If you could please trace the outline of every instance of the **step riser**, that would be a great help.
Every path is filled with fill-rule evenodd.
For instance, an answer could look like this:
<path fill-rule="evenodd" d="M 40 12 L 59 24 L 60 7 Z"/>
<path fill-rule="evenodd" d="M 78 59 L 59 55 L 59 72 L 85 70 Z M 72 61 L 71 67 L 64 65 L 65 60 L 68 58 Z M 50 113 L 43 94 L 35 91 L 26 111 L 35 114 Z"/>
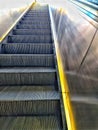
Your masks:
<path fill-rule="evenodd" d="M 34 8 L 33 6 L 33 9 L 27 11 L 27 13 L 32 12 L 39 11 L 40 13 L 42 10 L 45 14 L 45 12 L 49 12 L 48 7 L 46 8 Z"/>
<path fill-rule="evenodd" d="M 49 14 L 49 12 L 47 11 L 39 11 L 35 10 L 37 11 L 28 12 L 24 15 L 35 15 L 39 14 L 44 15 L 45 14 Z"/>
<path fill-rule="evenodd" d="M 2 47 L 2 53 L 9 54 L 7 53 L 12 54 L 52 54 L 53 52 L 53 48 L 52 44 L 28 44 L 30 43 L 26 44 L 25 43 L 23 44 L 24 43 L 20 44 L 22 43 L 18 44 L 12 44 L 8 43 L 10 44 L 3 44 Z"/>
<path fill-rule="evenodd" d="M 5 116 L 10 115 L 8 116 L 13 116 L 17 115 L 17 116 L 21 115 L 19 116 L 28 115 L 39 115 L 37 116 L 44 115 L 54 115 L 58 114 L 59 110 L 59 101 L 57 100 L 52 100 L 54 101 L 50 100 L 51 101 L 47 100 L 42 101 L 44 100 L 42 100 L 38 101 L 40 100 L 35 101 L 37 100 L 33 101 L 35 100 L 31 101 L 1 101 L 0 104 L 0 116 Z"/>
<path fill-rule="evenodd" d="M 45 22 L 41 21 L 43 22 L 38 21 L 34 22 L 32 20 L 30 24 L 28 22 L 22 21 L 17 25 L 21 26 L 19 25 L 27 25 L 28 26 L 29 25 L 33 26 L 31 25 L 35 26 L 34 25 L 46 26 L 50 26 L 50 22 L 46 23 L 48 22 Z"/>
<path fill-rule="evenodd" d="M 22 18 L 22 20 L 32 20 L 30 21 L 34 20 L 41 21 L 39 20 L 48 21 L 50 20 L 49 17 L 34 17 L 30 18 L 28 17 L 26 18 Z"/>
<path fill-rule="evenodd" d="M 50 73 L 48 72 L 34 72 L 36 73 L 32 72 L 25 72 L 21 73 L 23 72 L 19 73 L 21 72 L 13 73 L 9 72 L 5 73 L 3 72 L 1 73 L 0 71 L 0 83 L 1 87 L 3 85 L 7 86 L 5 85 L 9 86 L 10 85 L 55 85 L 56 83 L 56 77 L 55 73 L 51 72 Z"/>
<path fill-rule="evenodd" d="M 25 15 L 21 18 L 26 18 L 24 19 L 29 18 L 27 19 L 32 18 L 49 18 L 49 14 L 44 14 L 46 15 L 42 14 L 37 15 L 39 14 L 37 14 L 33 15 L 35 14 L 30 15 L 32 14 L 27 14 Z"/>
<path fill-rule="evenodd" d="M 26 14 L 26 16 L 25 14 L 23 18 L 27 18 L 38 17 L 49 17 L 49 14 Z"/>
<path fill-rule="evenodd" d="M 18 23 L 23 24 L 35 24 L 44 25 L 45 24 L 50 25 L 50 22 L 42 21 L 25 21 L 23 20 Z"/>
<path fill-rule="evenodd" d="M 37 18 L 42 17 L 40 18 L 44 17 L 42 18 L 48 18 L 49 16 L 49 14 L 31 14 L 33 15 L 29 14 L 26 14 L 26 16 L 25 14 L 23 18 L 34 18 L 32 17 Z"/>
<path fill-rule="evenodd" d="M 25 25 L 21 24 L 22 25 L 17 25 L 16 28 L 19 29 L 39 29 L 37 28 L 42 29 L 47 29 L 51 27 L 48 25 L 43 25 L 45 26 L 36 24 L 31 25 L 27 24 L 29 25 Z"/>
<path fill-rule="evenodd" d="M 31 10 L 26 13 L 26 14 L 29 13 L 37 13 L 35 12 L 40 13 L 44 14 L 45 12 L 45 14 L 50 12 L 46 9 L 47 10 L 42 11 L 44 10 Z"/>
<path fill-rule="evenodd" d="M 36 14 L 36 15 L 39 14 L 49 14 L 49 11 L 48 10 L 44 11 L 37 11 L 37 14 L 36 12 L 36 11 L 33 10 L 31 11 L 26 12 L 26 14 Z"/>
<path fill-rule="evenodd" d="M 34 34 L 39 35 L 51 35 L 51 30 L 45 29 L 40 29 L 42 30 L 38 29 L 40 30 L 34 29 L 30 29 L 32 30 L 26 29 L 15 29 L 17 30 L 13 30 L 12 34 L 13 32 L 13 35 L 36 35 Z"/>
<path fill-rule="evenodd" d="M 37 56 L 12 56 L 14 55 L 10 56 L 12 55 L 8 56 L 9 55 L 5 56 L 1 56 L 0 54 L 0 67 L 54 67 L 54 60 L 53 56 L 39 56 L 41 55 Z"/>
<path fill-rule="evenodd" d="M 45 129 L 50 130 L 63 130 L 62 128 L 62 124 L 60 122 L 60 118 L 57 116 L 32 116 L 34 117 L 30 116 L 26 116 L 20 117 L 22 116 L 18 116 L 14 117 L 1 117 L 0 120 L 1 127 L 0 130 L 47 130 Z"/>
<path fill-rule="evenodd" d="M 31 35 L 27 36 L 21 36 L 15 35 L 17 36 L 8 36 L 8 43 L 52 43 L 53 41 L 52 42 L 52 38 L 49 34 L 49 36 L 45 35 L 47 36 L 43 35 L 37 35 L 39 36 L 35 35 L 29 36 Z"/>
<path fill-rule="evenodd" d="M 37 19 L 31 19 L 33 20 L 27 19 L 22 19 L 21 22 L 32 22 L 36 23 L 40 22 L 43 23 L 41 22 L 46 23 L 51 23 L 49 22 L 51 21 L 47 20 L 39 19 L 41 20 Z"/>

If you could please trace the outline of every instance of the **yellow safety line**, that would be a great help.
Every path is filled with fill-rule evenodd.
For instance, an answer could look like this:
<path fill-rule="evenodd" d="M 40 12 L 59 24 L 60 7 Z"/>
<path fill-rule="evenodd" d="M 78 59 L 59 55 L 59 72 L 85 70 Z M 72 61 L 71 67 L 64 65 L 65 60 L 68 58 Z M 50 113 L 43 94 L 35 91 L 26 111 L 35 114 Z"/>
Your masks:
<path fill-rule="evenodd" d="M 53 32 L 54 42 L 56 52 L 57 62 L 59 74 L 60 81 L 62 94 L 63 101 L 65 114 L 66 118 L 67 126 L 68 130 L 76 130 L 76 124 L 72 108 L 70 94 L 69 95 L 69 90 L 66 76 L 64 72 L 64 67 L 62 61 L 60 52 L 59 47 L 58 41 L 56 35 L 55 26 L 53 18 L 50 7 L 49 8 L 50 16 L 51 20 L 52 34 Z"/>
<path fill-rule="evenodd" d="M 93 7 L 88 6 L 83 3 L 79 3 L 78 1 L 72 1 L 73 3 L 84 9 L 88 11 L 90 11 L 90 12 L 98 17 L 98 10 L 91 8 Z"/>
<path fill-rule="evenodd" d="M 58 44 L 59 43 L 55 42 L 55 46 L 57 59 L 58 68 L 60 80 L 61 87 L 62 93 L 63 102 L 64 106 L 65 114 L 66 117 L 68 130 L 76 130 L 76 125 L 74 117 L 71 103 L 69 91 L 67 80 L 66 76 L 64 72 L 64 68 L 62 63 L 61 56 L 58 46 Z"/>
<path fill-rule="evenodd" d="M 0 39 L 0 42 L 2 42 L 9 33 L 13 28 L 19 21 L 23 16 L 35 3 L 34 2 L 30 4 L 26 9 L 20 16 L 12 25 L 7 31 Z"/>

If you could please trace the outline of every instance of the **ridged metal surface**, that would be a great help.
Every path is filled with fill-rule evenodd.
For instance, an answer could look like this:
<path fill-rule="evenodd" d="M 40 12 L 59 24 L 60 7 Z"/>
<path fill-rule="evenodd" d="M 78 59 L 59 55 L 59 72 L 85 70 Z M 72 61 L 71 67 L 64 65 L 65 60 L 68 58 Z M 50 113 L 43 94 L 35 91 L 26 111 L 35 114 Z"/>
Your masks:
<path fill-rule="evenodd" d="M 55 67 L 55 56 L 53 52 L 54 48 L 53 47 L 53 40 L 51 32 L 50 21 L 48 6 L 40 6 L 35 4 L 33 9 L 29 10 L 12 31 L 10 36 L 8 35 L 5 41 L 1 45 L 0 64 L 0 120 L 0 130 L 56 130 L 63 130 L 63 126 L 61 114 L 61 105 L 60 107 L 61 102 L 60 100 L 61 96 L 58 90 L 57 73 Z"/>
<path fill-rule="evenodd" d="M 29 25 L 25 24 L 19 24 L 21 25 L 17 25 L 16 28 L 19 29 L 38 29 L 36 28 L 41 29 L 39 28 L 45 29 L 49 29 L 49 25 L 45 24 L 43 25 L 37 24 L 31 25 L 27 24 Z"/>
<path fill-rule="evenodd" d="M 51 29 L 43 29 L 39 28 L 41 29 L 19 29 L 13 30 L 13 34 L 16 35 L 32 35 L 30 34 L 34 35 L 34 34 L 38 35 L 42 34 L 40 35 L 50 35 L 51 33 Z M 27 23 L 30 24 L 32 23 Z M 39 24 L 40 24 L 40 23 L 39 22 Z"/>
<path fill-rule="evenodd" d="M 31 17 L 23 17 L 22 20 L 37 20 L 37 21 L 41 20 L 46 21 L 44 20 L 49 20 L 49 17 L 45 16 L 47 17 L 45 17 L 33 16 Z"/>
<path fill-rule="evenodd" d="M 37 23 L 42 24 L 48 24 L 49 26 L 50 22 L 48 21 L 34 21 L 36 20 L 32 21 L 28 20 L 24 21 L 26 20 L 22 20 L 18 23 L 29 24 L 33 24 Z"/>
<path fill-rule="evenodd" d="M 33 22 L 35 21 L 31 21 L 30 20 L 31 24 L 25 23 L 25 21 L 22 21 L 17 24 L 18 25 L 29 25 L 34 26 L 38 25 L 42 26 L 46 25 L 44 26 L 48 26 L 48 30 L 50 27 L 50 23 L 45 21 L 41 22 L 43 21 L 39 21 Z"/>
<path fill-rule="evenodd" d="M 28 10 L 30 11 L 26 12 L 25 16 L 26 15 L 30 14 L 28 15 L 33 14 L 35 15 L 40 14 L 49 14 L 49 11 L 47 10 L 43 11 L 39 10 L 41 11 L 37 10 L 33 11 L 35 10 Z"/>
<path fill-rule="evenodd" d="M 21 101 L 23 100 L 20 100 L 16 101 L 0 101 L 0 116 L 5 116 L 10 115 L 10 116 L 14 115 L 12 116 L 18 115 L 16 116 L 22 115 L 20 116 L 27 115 L 33 115 L 31 116 L 35 115 L 39 116 L 41 115 L 45 116 L 43 115 L 56 115 L 56 112 L 57 114 L 60 110 L 59 105 L 59 101 L 57 100 L 27 100 Z"/>
<path fill-rule="evenodd" d="M 52 43 L 53 42 L 52 39 L 51 35 L 37 35 L 39 36 L 35 35 L 28 35 L 30 36 L 24 35 L 25 36 L 21 35 L 11 35 L 13 36 L 9 36 L 8 39 L 8 43 L 22 43 L 20 42 L 25 43 Z"/>
<path fill-rule="evenodd" d="M 23 44 L 19 43 L 15 44 L 14 43 L 11 43 L 7 44 L 2 44 L 2 48 L 1 46 L 2 50 L 1 48 L 2 52 L 2 53 L 7 54 L 52 54 L 53 52 L 53 45 L 48 43 L 44 44 L 45 43 L 39 43 L 35 44 L 29 43 L 28 44 L 22 43 Z"/>
<path fill-rule="evenodd" d="M 50 130 L 63 130 L 61 126 L 61 124 L 58 116 L 55 116 L 51 115 L 49 116 L 32 116 L 34 117 L 30 116 L 29 117 L 25 116 L 21 117 L 22 116 L 18 117 L 6 117 L 8 118 L 4 117 L 1 117 L 0 120 L 0 130 L 47 130 L 45 129 Z"/>
<path fill-rule="evenodd" d="M 54 67 L 54 60 L 53 55 L 45 54 L 34 54 L 36 55 L 32 54 L 9 54 L 5 55 L 7 54 L 3 54 L 1 55 L 0 56 L 0 67 L 12 67 L 10 66 L 15 67 L 15 66 L 18 67 L 23 67 L 21 66 L 28 67 L 28 66 L 35 67 Z"/>
<path fill-rule="evenodd" d="M 57 92 L 58 88 L 58 86 L 56 85 L 34 85 L 36 86 L 32 85 L 31 86 L 29 85 L 21 85 L 23 86 L 20 85 L 16 86 L 18 85 L 14 86 L 10 86 L 6 85 L 8 86 L 0 86 L 0 91 L 4 92 L 11 91 L 11 92 L 18 91 L 16 92 L 20 91 L 24 91 L 23 92 L 27 91 L 28 92 L 29 91 L 34 92 L 32 91 L 37 92 L 39 91 L 40 92 L 53 92 L 51 91 L 56 92 Z M 2 96 L 2 93 L 1 94 Z"/>
<path fill-rule="evenodd" d="M 36 17 L 45 17 L 43 18 L 48 17 L 49 17 L 49 14 L 47 13 L 40 13 L 34 14 L 35 13 L 31 14 L 28 14 L 24 15 L 24 19 L 25 18 L 29 17 L 27 18 Z"/>
<path fill-rule="evenodd" d="M 40 14 L 44 13 L 47 14 L 45 13 L 49 13 L 49 11 L 43 10 L 32 10 L 27 13 L 30 14 L 35 13 L 33 14 L 38 13 L 42 13 Z"/>
<path fill-rule="evenodd" d="M 3 87 L 5 86 L 0 86 L 0 101 L 19 101 L 19 100 L 23 101 L 28 100 L 26 101 L 32 100 L 30 101 L 34 100 L 36 101 L 39 100 L 59 100 L 60 96 L 59 94 L 54 87 L 55 86 L 9 86 Z"/>
<path fill-rule="evenodd" d="M 31 22 L 38 23 L 40 20 L 41 23 L 45 23 L 43 22 L 48 23 L 51 21 L 47 19 L 48 20 L 44 19 L 46 20 L 40 19 L 35 19 L 31 20 L 27 19 L 23 20 L 25 19 L 22 19 L 21 22 Z"/>
<path fill-rule="evenodd" d="M 44 69 L 46 68 L 42 69 L 34 68 L 29 68 L 25 67 L 27 68 L 12 68 L 0 69 L 0 85 L 55 85 L 56 81 L 55 71 L 50 69 Z"/>

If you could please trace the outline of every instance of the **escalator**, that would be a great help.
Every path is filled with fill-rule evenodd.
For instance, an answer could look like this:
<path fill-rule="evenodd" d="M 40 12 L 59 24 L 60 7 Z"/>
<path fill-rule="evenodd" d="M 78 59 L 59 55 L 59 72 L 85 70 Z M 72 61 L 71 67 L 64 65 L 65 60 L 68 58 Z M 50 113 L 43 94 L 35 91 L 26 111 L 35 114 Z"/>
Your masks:
<path fill-rule="evenodd" d="M 67 130 L 62 99 L 57 67 L 55 52 L 54 41 L 51 29 L 51 21 L 49 13 L 49 9 L 47 5 L 41 6 L 36 3 L 33 7 L 28 10 L 2 42 L 1 44 L 0 65 L 0 130 Z"/>
<path fill-rule="evenodd" d="M 72 4 L 73 2 L 75 6 L 83 13 L 87 16 L 88 16 L 88 18 L 92 19 L 92 20 L 96 22 L 94 23 L 98 23 L 98 1 L 86 0 L 71 0 Z"/>

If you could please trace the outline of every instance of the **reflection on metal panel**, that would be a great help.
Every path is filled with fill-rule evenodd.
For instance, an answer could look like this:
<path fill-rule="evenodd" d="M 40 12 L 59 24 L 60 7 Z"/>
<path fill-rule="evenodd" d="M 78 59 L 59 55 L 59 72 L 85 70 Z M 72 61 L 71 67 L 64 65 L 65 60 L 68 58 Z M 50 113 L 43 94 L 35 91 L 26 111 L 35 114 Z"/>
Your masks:
<path fill-rule="evenodd" d="M 72 72 L 66 72 L 69 85 L 69 91 L 70 89 L 71 96 L 84 96 L 91 97 L 89 96 L 93 97 L 97 97 L 98 93 L 98 79 L 92 78 L 91 78 L 88 76 L 83 75 L 74 73 Z"/>
<path fill-rule="evenodd" d="M 69 85 L 69 89 L 71 94 L 71 99 L 73 107 L 74 113 L 76 119 L 77 125 L 78 130 L 97 130 L 98 128 L 98 79 L 91 78 L 87 76 L 76 75 L 78 74 L 71 72 L 70 72 L 66 72 Z"/>
<path fill-rule="evenodd" d="M 87 21 L 80 17 L 81 21 L 75 22 L 74 22 L 77 17 L 76 15 L 68 13 L 68 14 L 65 14 L 63 11 L 53 10 L 53 12 L 55 19 L 55 23 L 58 39 L 61 52 L 62 56 L 62 59 L 66 70 L 72 70 L 76 71 L 79 67 L 82 61 L 83 57 L 84 57 L 89 46 L 95 33 L 96 29 Z M 74 19 L 74 21 L 70 19 L 71 14 Z M 68 12 L 68 10 L 66 11 Z"/>
<path fill-rule="evenodd" d="M 98 78 L 98 31 L 97 31 L 96 35 L 92 43 L 92 44 L 91 48 L 90 48 L 85 60 L 80 70 L 80 72 L 83 72 L 81 73 L 87 74 L 91 76 L 96 76 L 94 77 Z"/>
<path fill-rule="evenodd" d="M 63 9 L 58 10 L 52 9 L 53 16 L 54 16 L 56 31 L 59 43 L 59 45 L 62 56 L 63 63 L 66 71 L 68 81 L 69 89 L 71 96 L 72 105 L 77 125 L 77 130 L 97 130 L 98 128 L 98 78 L 93 75 L 94 71 L 97 73 L 98 68 L 97 67 L 97 58 L 98 52 L 97 48 L 98 34 L 97 29 L 85 19 L 81 16 L 80 16 L 78 12 L 73 5 L 69 3 L 69 5 L 65 6 L 66 11 L 63 11 Z M 80 69 L 80 71 L 76 71 Z"/>
<path fill-rule="evenodd" d="M 73 101 L 72 104 L 73 102 L 73 107 L 75 111 L 75 113 L 78 123 L 78 129 L 81 130 L 97 130 L 98 128 L 98 116 L 95 115 L 98 115 L 98 104 L 93 104 L 85 103 L 84 101 L 84 103 L 80 101 L 76 102 L 78 101 Z"/>

